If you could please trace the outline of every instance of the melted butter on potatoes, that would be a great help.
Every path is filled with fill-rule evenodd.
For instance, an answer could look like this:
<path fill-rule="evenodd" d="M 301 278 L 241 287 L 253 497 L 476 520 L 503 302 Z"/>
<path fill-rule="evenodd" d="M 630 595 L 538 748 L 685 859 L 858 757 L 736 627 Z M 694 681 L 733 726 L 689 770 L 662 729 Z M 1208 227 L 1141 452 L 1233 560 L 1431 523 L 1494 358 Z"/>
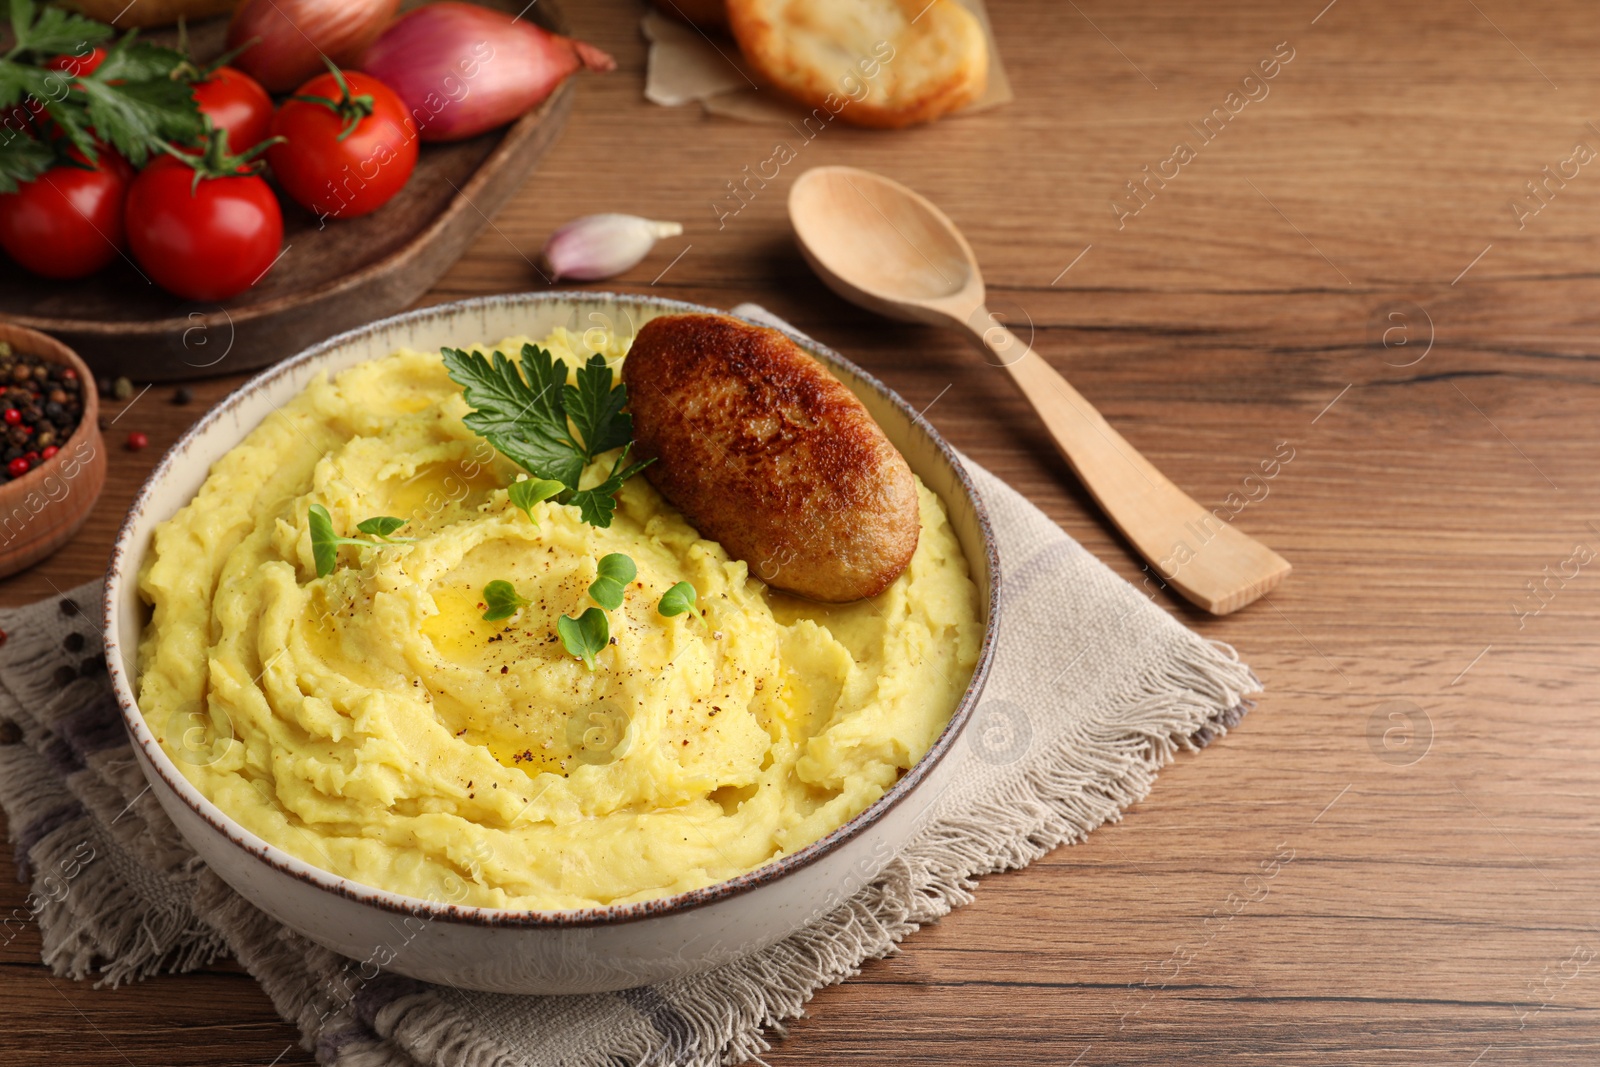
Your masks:
<path fill-rule="evenodd" d="M 158 529 L 140 586 L 154 613 L 141 645 L 140 706 L 163 745 L 198 788 L 253 833 L 311 863 L 366 884 L 418 897 L 496 907 L 574 908 L 655 898 L 725 880 L 809 844 L 863 810 L 924 754 L 947 722 L 975 664 L 980 634 L 975 590 L 941 502 L 919 482 L 921 536 L 908 570 L 876 598 L 826 606 L 772 592 L 715 543 L 705 540 L 640 476 L 625 484 L 610 528 L 583 524 L 576 507 L 539 503 L 534 524 L 506 498 L 519 470 L 461 423 L 468 407 L 436 354 L 403 351 L 316 382 L 217 463 L 194 501 Z M 583 612 L 600 557 L 625 552 L 639 567 L 592 673 L 556 639 L 556 618 Z M 403 516 L 411 544 L 340 550 L 340 567 L 318 579 L 306 519 L 311 503 L 326 505 L 340 534 L 373 515 Z M 530 604 L 509 620 L 483 622 L 482 587 L 493 579 L 507 579 Z M 703 615 L 660 616 L 661 594 L 684 579 L 694 584 Z M 573 369 L 592 350 L 561 330 L 540 343 Z M 615 457 L 604 455 L 584 479 L 591 485 Z M 615 363 L 626 347 L 612 340 L 601 351 Z"/>

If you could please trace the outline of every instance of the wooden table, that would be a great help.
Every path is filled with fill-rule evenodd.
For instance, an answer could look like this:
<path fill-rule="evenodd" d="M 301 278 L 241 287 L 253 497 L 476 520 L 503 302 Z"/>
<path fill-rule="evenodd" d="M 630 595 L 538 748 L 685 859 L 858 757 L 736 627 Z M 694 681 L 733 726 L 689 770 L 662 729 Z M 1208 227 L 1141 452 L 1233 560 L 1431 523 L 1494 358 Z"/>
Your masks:
<path fill-rule="evenodd" d="M 1119 573 L 1137 579 L 1141 564 L 1101 519 L 1002 376 L 948 335 L 876 321 L 828 295 L 796 256 L 784 216 L 785 189 L 802 167 L 831 162 L 878 168 L 931 196 L 966 230 L 991 280 L 995 303 L 1146 454 L 1204 503 L 1252 494 L 1235 521 L 1282 552 L 1297 569 L 1271 598 L 1223 620 L 1157 601 L 1206 635 L 1235 645 L 1267 690 L 1242 726 L 1202 755 L 1181 758 L 1125 820 L 1018 873 L 986 879 L 977 900 L 845 985 L 822 992 L 770 1057 L 772 1063 L 927 1062 L 1592 1065 L 1600 1048 L 1600 734 L 1593 727 L 1600 684 L 1600 375 L 1594 337 L 1600 293 L 1600 163 L 1577 163 L 1600 149 L 1600 27 L 1587 4 L 1469 0 L 1412 11 L 1374 0 L 1207 4 L 993 0 L 993 20 L 1018 100 L 1001 110 L 895 134 L 828 128 L 720 229 L 713 204 L 794 132 L 647 106 L 635 3 L 568 4 L 578 33 L 617 54 L 621 70 L 584 83 L 565 139 L 429 300 L 538 287 L 529 259 L 552 227 L 577 214 L 614 209 L 683 221 L 687 229 L 617 284 L 724 307 L 755 299 L 857 359 L 922 408 L 949 439 L 1021 490 Z M 32 931 L 0 952 L 0 1062 L 23 1065 L 311 1064 L 249 977 L 228 966 L 108 992 L 48 976 Z M 114 453 L 108 492 L 76 543 L 0 592 L 18 604 L 96 576 L 135 486 L 182 429 L 237 380 L 202 383 L 184 408 L 161 386 L 129 406 L 114 428 L 149 433 L 148 451 Z M 1207 144 L 1193 128 L 1226 98 L 1273 50 L 1294 55 Z M 1285 447 L 1294 455 L 1271 480 L 1245 478 Z M 0 907 L 21 906 L 23 890 L 0 878 Z M 1288 857 L 1268 882 L 1245 881 L 1273 856 Z M 1166 172 L 1136 201 L 1124 182 Z M 1171 177 L 1180 140 L 1198 151 Z"/>

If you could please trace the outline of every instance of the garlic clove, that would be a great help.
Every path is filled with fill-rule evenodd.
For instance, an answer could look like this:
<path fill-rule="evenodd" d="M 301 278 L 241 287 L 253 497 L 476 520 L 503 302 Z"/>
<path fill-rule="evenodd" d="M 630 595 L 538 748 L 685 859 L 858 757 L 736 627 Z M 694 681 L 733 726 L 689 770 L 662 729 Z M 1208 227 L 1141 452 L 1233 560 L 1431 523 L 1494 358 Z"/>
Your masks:
<path fill-rule="evenodd" d="M 620 213 L 605 213 L 578 218 L 557 229 L 546 242 L 540 257 L 552 281 L 564 278 L 586 281 L 610 278 L 638 264 L 661 238 L 678 235 L 684 232 L 680 223 L 662 222 Z"/>

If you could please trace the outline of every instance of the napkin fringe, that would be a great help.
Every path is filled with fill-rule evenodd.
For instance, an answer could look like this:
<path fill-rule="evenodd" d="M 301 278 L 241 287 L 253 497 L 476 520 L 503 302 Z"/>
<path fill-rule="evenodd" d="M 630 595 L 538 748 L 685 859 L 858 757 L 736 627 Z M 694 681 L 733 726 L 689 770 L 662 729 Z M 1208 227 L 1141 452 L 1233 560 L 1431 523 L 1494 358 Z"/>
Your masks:
<path fill-rule="evenodd" d="M 419 1062 L 445 1064 L 455 1067 L 520 1067 L 519 1059 L 506 1050 L 494 1048 L 469 1029 L 459 1025 L 458 1012 L 432 993 L 417 993 L 399 1000 L 383 1009 L 374 1020 L 375 1033 L 390 1035 L 393 1043 Z M 638 1056 L 637 1062 L 642 1062 L 649 1051 L 641 1040 L 635 1040 L 637 1048 L 624 1051 L 621 1056 Z M 371 1067 L 391 1067 L 387 1062 L 374 1062 Z"/>
<path fill-rule="evenodd" d="M 164 972 L 179 973 L 207 965 L 227 949 L 220 935 L 195 923 L 188 910 L 156 907 L 150 893 L 139 892 L 138 879 L 154 877 L 120 856 L 121 844 L 109 845 L 102 825 L 79 794 L 100 780 L 80 772 L 67 779 L 70 794 L 49 759 L 29 746 L 17 745 L 5 759 L 1 803 L 15 815 L 9 822 L 10 837 L 17 848 L 18 871 L 34 886 L 28 912 L 41 931 L 43 961 L 56 975 L 80 981 L 99 971 L 96 987 L 113 987 Z M 30 826 L 54 826 L 31 843 L 24 840 Z"/>
<path fill-rule="evenodd" d="M 97 640 L 98 629 L 82 607 L 99 599 L 97 582 L 23 610 L 35 619 L 18 626 L 15 611 L 6 620 L 3 715 L 19 725 L 24 743 L 0 748 L 0 805 L 6 809 L 20 876 L 34 885 L 44 961 L 55 974 L 81 981 L 97 973 L 96 988 L 117 986 L 161 973 L 181 973 L 211 964 L 229 948 L 219 932 L 198 922 L 187 901 L 189 884 L 202 864 L 161 809 L 130 750 Z M 59 900 L 43 890 L 50 873 L 64 878 L 65 891 Z M 79 651 L 66 654 L 62 631 L 80 636 Z"/>

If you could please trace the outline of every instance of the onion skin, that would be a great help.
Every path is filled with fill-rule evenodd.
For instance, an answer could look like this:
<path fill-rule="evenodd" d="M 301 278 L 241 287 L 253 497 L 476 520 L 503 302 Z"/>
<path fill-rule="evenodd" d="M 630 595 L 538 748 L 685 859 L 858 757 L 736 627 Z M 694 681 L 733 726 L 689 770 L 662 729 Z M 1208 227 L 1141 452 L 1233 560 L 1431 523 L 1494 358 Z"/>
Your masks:
<path fill-rule="evenodd" d="M 361 58 L 359 68 L 393 88 L 406 104 L 424 142 L 463 140 L 506 124 L 538 106 L 568 77 L 580 69 L 608 72 L 617 65 L 609 55 L 591 45 L 551 33 L 523 19 L 475 5 L 442 0 L 411 11 L 387 27 Z"/>
<path fill-rule="evenodd" d="M 235 13 L 228 30 L 227 47 L 232 50 L 255 38 L 256 42 L 231 61 L 273 93 L 291 92 L 310 78 L 326 71 L 322 53 L 342 67 L 352 66 L 392 20 L 401 0 L 245 0 Z"/>

